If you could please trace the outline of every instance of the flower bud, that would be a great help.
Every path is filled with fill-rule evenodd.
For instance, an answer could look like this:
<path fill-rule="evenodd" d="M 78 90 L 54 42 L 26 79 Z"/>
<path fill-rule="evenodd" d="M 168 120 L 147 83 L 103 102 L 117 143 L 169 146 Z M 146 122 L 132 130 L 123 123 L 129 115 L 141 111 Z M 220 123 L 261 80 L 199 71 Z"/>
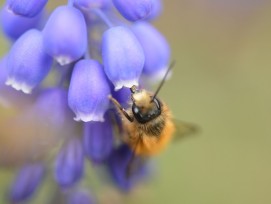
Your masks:
<path fill-rule="evenodd" d="M 86 25 L 83 14 L 77 9 L 73 7 L 69 6 L 59 6 L 54 10 L 46 24 L 43 31 L 44 44 L 46 52 L 50 55 L 55 58 L 58 63 L 62 65 L 68 64 L 72 62 L 77 60 L 84 55 L 86 51 L 87 41 L 87 34 Z"/>
<path fill-rule="evenodd" d="M 104 121 L 104 114 L 107 109 L 109 105 L 109 101 L 108 96 L 110 93 L 110 88 L 102 67 L 97 61 L 91 60 L 80 60 L 75 66 L 73 71 L 69 89 L 68 98 L 68 102 L 71 109 L 72 109 L 76 116 L 74 119 L 78 121 L 81 120 L 85 122 L 94 121 Z"/>
<path fill-rule="evenodd" d="M 83 141 L 85 153 L 89 158 L 91 161 L 96 162 L 100 162 L 104 161 L 108 157 L 112 150 L 113 144 L 113 130 L 112 125 L 109 119 L 109 116 L 107 116 L 104 122 L 89 122 L 84 124 L 84 141 Z"/>
<path fill-rule="evenodd" d="M 109 159 L 109 168 L 111 175 L 117 186 L 121 189 L 125 191 L 129 191 L 137 183 L 144 177 L 147 175 L 148 171 L 147 167 L 142 159 L 144 159 L 136 156 L 133 160 L 132 157 L 133 157 L 131 149 L 126 145 L 122 145 L 113 151 Z M 126 168 L 130 168 L 131 171 L 128 173 L 129 170 Z"/>
<path fill-rule="evenodd" d="M 100 8 L 104 8 L 108 6 L 109 2 L 109 0 L 74 0 L 74 5 L 80 8 L 87 9 Z"/>
<path fill-rule="evenodd" d="M 45 6 L 48 0 L 11 0 L 7 0 L 7 5 L 9 9 L 10 10 L 16 14 L 28 17 L 33 17 L 40 13 L 41 11 Z"/>
<path fill-rule="evenodd" d="M 138 85 L 138 81 L 142 71 L 145 59 L 142 47 L 132 32 L 128 28 L 121 26 L 113 27 L 108 30 L 103 34 L 102 43 L 102 53 L 105 72 L 110 80 L 114 85 L 116 90 L 120 89 L 124 86 L 129 88 L 134 85 Z"/>
<path fill-rule="evenodd" d="M 21 168 L 12 184 L 10 191 L 9 197 L 12 202 L 20 202 L 25 200 L 31 197 L 37 189 L 41 182 L 44 176 L 45 172 L 44 166 L 42 164 L 36 163 L 37 164 L 33 164 L 25 165 L 25 166 Z"/>
<path fill-rule="evenodd" d="M 49 71 L 52 64 L 52 58 L 44 52 L 44 48 L 43 45 L 41 32 L 35 29 L 31 29 L 22 35 L 13 45 L 11 49 L 9 54 L 7 63 L 8 69 L 8 78 L 6 84 L 11 86 L 17 90 L 21 90 L 25 93 L 31 93 L 32 89 L 40 83 L 47 75 Z"/>
<path fill-rule="evenodd" d="M 140 20 L 146 18 L 150 13 L 152 9 L 152 0 L 113 0 L 113 2 L 118 11 L 120 12 L 122 16 L 126 18 L 127 20 L 134 21 Z"/>
<path fill-rule="evenodd" d="M 91 196 L 87 191 L 82 191 L 82 190 L 80 191 L 76 191 L 71 194 L 71 196 L 69 196 L 68 200 L 68 204 L 93 204 L 95 203 L 93 198 Z"/>
<path fill-rule="evenodd" d="M 152 9 L 150 13 L 147 18 L 147 20 L 153 20 L 157 18 L 162 13 L 163 5 L 162 0 L 152 0 Z"/>
<path fill-rule="evenodd" d="M 170 57 L 170 48 L 165 38 L 152 26 L 148 23 L 144 22 L 137 22 L 139 23 L 135 23 L 132 27 L 132 30 L 138 39 L 141 44 L 144 51 L 145 57 L 145 63 L 143 71 L 143 74 L 150 76 L 154 79 L 161 79 L 164 75 L 165 71 L 167 70 Z"/>
<path fill-rule="evenodd" d="M 13 13 L 8 10 L 6 6 L 5 5 L 2 9 L 1 14 L 1 23 L 3 31 L 6 36 L 12 40 L 16 40 L 18 38 L 25 32 L 30 29 L 34 28 L 38 28 L 42 19 L 43 15 L 43 12 L 41 12 L 37 15 L 34 17 L 30 18 L 18 15 Z"/>
<path fill-rule="evenodd" d="M 55 179 L 60 186 L 64 188 L 69 187 L 73 185 L 81 178 L 83 174 L 84 164 L 84 157 L 82 145 L 80 140 L 76 138 L 73 138 L 68 141 L 62 148 L 57 156 L 55 163 Z"/>

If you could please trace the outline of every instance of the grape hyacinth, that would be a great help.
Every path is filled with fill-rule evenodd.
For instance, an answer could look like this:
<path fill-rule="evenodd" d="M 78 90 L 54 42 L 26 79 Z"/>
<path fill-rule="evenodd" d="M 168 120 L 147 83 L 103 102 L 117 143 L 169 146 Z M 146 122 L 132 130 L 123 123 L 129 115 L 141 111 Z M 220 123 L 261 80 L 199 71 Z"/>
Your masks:
<path fill-rule="evenodd" d="M 65 196 L 64 200 L 68 203 L 74 204 L 83 203 L 96 203 L 100 195 L 92 195 L 90 188 L 89 173 L 87 169 L 89 164 L 95 169 L 102 169 L 97 176 L 103 185 L 109 183 L 108 178 L 121 190 L 127 192 L 135 188 L 140 181 L 147 178 L 147 161 L 143 159 L 127 178 L 126 170 L 134 151 L 124 143 L 120 118 L 109 99 L 110 94 L 117 99 L 124 108 L 129 108 L 130 89 L 133 85 L 142 86 L 141 80 L 160 82 L 169 62 L 170 56 L 170 48 L 164 36 L 149 22 L 154 20 L 161 14 L 162 6 L 161 0 L 84 0 L 71 0 L 58 6 L 51 11 L 46 10 L 47 0 L 7 0 L 1 11 L 1 21 L 2 31 L 9 41 L 11 47 L 2 58 L 0 62 L 0 111 L 5 110 L 5 114 L 1 117 L 0 126 L 6 127 L 0 133 L 8 143 L 0 144 L 0 167 L 21 168 L 9 189 L 7 198 L 14 203 L 25 202 L 38 193 L 44 179 L 49 178 L 55 182 L 51 184 L 58 189 L 53 195 L 47 195 L 48 203 L 59 203 L 60 196 Z M 136 155 L 135 160 L 141 160 Z M 6 128 L 11 126 L 15 128 Z"/>

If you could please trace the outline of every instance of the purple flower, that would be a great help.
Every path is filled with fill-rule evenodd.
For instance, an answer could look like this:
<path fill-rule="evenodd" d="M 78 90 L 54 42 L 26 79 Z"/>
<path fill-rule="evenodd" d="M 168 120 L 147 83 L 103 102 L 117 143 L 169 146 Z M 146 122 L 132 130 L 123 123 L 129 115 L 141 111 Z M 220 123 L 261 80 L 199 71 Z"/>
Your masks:
<path fill-rule="evenodd" d="M 0 105 L 4 106 L 5 107 L 9 107 L 24 108 L 26 107 L 32 102 L 33 98 L 21 92 L 18 93 L 18 92 L 11 87 L 5 85 L 5 83 L 8 77 L 7 60 L 7 56 L 5 56 L 1 59 L 0 64 Z"/>
<path fill-rule="evenodd" d="M 168 67 L 168 65 L 170 57 L 170 48 L 165 38 L 152 26 L 149 23 L 145 22 L 137 22 L 139 23 L 135 23 L 132 27 L 132 30 L 138 39 L 142 46 L 144 51 L 145 57 L 145 63 L 143 71 L 144 74 L 150 77 L 155 80 L 160 80 L 164 75 Z"/>
<path fill-rule="evenodd" d="M 79 179 L 83 176 L 84 163 L 84 157 L 82 145 L 80 140 L 76 138 L 73 138 L 68 141 L 63 147 L 57 156 L 55 163 L 55 179 L 60 186 L 64 188 L 66 187 L 70 187 L 80 180 Z"/>
<path fill-rule="evenodd" d="M 143 51 L 141 46 L 136 38 L 132 32 L 128 28 L 121 26 L 109 28 L 103 35 L 102 44 L 102 53 L 105 71 L 105 72 L 110 80 L 114 85 L 116 90 L 120 89 L 124 86 L 129 88 L 133 85 L 138 85 L 138 81 L 142 71 L 145 59 Z"/>
<path fill-rule="evenodd" d="M 44 49 L 42 39 L 42 35 L 40 31 L 32 29 L 22 35 L 14 44 L 11 49 L 9 53 L 7 64 L 8 68 L 8 78 L 6 84 L 11 86 L 17 90 L 21 90 L 25 93 L 30 93 L 34 87 L 38 85 L 47 75 L 49 71 L 52 64 L 52 58 L 44 52 Z"/>
<path fill-rule="evenodd" d="M 68 200 L 68 204 L 93 204 L 95 203 L 93 198 L 91 196 L 87 191 L 82 191 L 82 190 L 80 191 L 76 191 L 71 194 L 71 196 L 69 196 Z"/>
<path fill-rule="evenodd" d="M 85 122 L 94 121 L 104 121 L 104 114 L 107 109 L 109 105 L 109 101 L 108 96 L 110 93 L 110 88 L 102 67 L 97 61 L 91 60 L 80 60 L 75 66 L 73 71 L 69 89 L 68 102 L 70 107 L 76 115 L 75 120 L 81 120 Z"/>
<path fill-rule="evenodd" d="M 63 200 L 70 204 L 91 204 L 95 201 L 89 192 L 79 189 L 75 186 L 84 175 L 84 157 L 108 170 L 117 187 L 127 192 L 148 174 L 146 158 L 135 155 L 124 141 L 115 138 L 114 133 L 124 133 L 121 118 L 116 116 L 118 110 L 109 111 L 111 103 L 108 96 L 111 95 L 125 108 L 131 105 L 131 93 L 130 88 L 134 85 L 141 87 L 145 83 L 144 79 L 155 79 L 166 70 L 169 58 L 170 52 L 167 42 L 162 35 L 146 21 L 156 18 L 161 13 L 161 0 L 68 0 L 67 5 L 62 5 L 55 8 L 47 20 L 44 16 L 44 10 L 47 0 L 8 0 L 1 13 L 1 19 L 4 33 L 13 43 L 7 54 L 0 62 L 0 103 L 11 107 L 11 111 L 7 110 L 1 119 L 4 130 L 4 144 L 0 143 L 0 162 L 2 166 L 33 162 L 40 158 L 45 158 L 55 149 L 62 145 L 55 158 L 53 173 L 56 182 L 66 196 Z M 24 166 L 13 183 L 11 188 L 10 199 L 12 203 L 23 202 L 32 196 L 43 178 L 45 168 L 39 163 Z M 125 26 L 127 20 L 135 22 L 129 22 L 129 26 Z M 43 31 L 37 30 L 44 24 Z M 82 134 L 82 138 L 75 137 Z M 32 95 L 23 94 L 32 92 Z"/>
<path fill-rule="evenodd" d="M 133 21 L 135 21 L 143 19 L 147 17 L 150 13 L 152 9 L 152 0 L 113 0 L 113 2 L 115 6 L 121 14 L 124 17 L 128 20 Z"/>
<path fill-rule="evenodd" d="M 128 191 L 142 179 L 147 176 L 148 172 L 148 170 L 144 160 L 141 158 L 136 156 L 133 160 L 131 160 L 132 156 L 132 152 L 130 148 L 126 145 L 122 145 L 113 151 L 109 159 L 108 166 L 109 164 L 109 169 L 112 177 L 115 182 L 116 185 L 121 189 L 125 191 Z M 132 168 L 130 170 L 126 169 L 128 168 Z M 133 162 L 132 164 L 130 163 Z M 128 165 L 133 165 L 131 166 Z"/>
<path fill-rule="evenodd" d="M 55 58 L 58 63 L 62 65 L 68 64 L 72 62 L 77 60 L 85 54 L 87 45 L 87 32 L 86 25 L 83 14 L 77 9 L 73 7 L 69 6 L 59 6 L 54 10 L 46 24 L 43 31 L 43 36 L 45 49 L 48 54 Z"/>
<path fill-rule="evenodd" d="M 12 40 L 15 40 L 20 37 L 23 33 L 32 28 L 37 28 L 39 27 L 43 16 L 43 12 L 40 13 L 34 17 L 30 18 L 18 15 L 15 14 L 9 11 L 6 6 L 4 6 L 1 11 L 1 23 L 3 31 L 6 36 Z"/>
<path fill-rule="evenodd" d="M 74 5 L 80 8 L 87 9 L 100 8 L 104 8 L 108 6 L 109 2 L 109 0 L 74 0 Z"/>
<path fill-rule="evenodd" d="M 106 118 L 104 122 L 89 122 L 84 124 L 84 141 L 83 141 L 85 153 L 89 158 L 92 161 L 98 163 L 104 161 L 107 159 L 112 150 L 113 146 L 113 130 L 111 122 L 109 116 L 106 116 Z"/>
<path fill-rule="evenodd" d="M 41 182 L 44 176 L 45 170 L 43 165 L 38 163 L 34 163 L 36 164 L 28 164 L 21 168 L 11 186 L 10 191 L 9 197 L 12 202 L 20 202 L 25 200 L 29 198 L 34 194 Z"/>
<path fill-rule="evenodd" d="M 28 17 L 33 17 L 40 13 L 41 11 L 45 6 L 48 0 L 11 0 L 7 0 L 7 5 L 9 9 L 10 10 L 16 14 Z"/>

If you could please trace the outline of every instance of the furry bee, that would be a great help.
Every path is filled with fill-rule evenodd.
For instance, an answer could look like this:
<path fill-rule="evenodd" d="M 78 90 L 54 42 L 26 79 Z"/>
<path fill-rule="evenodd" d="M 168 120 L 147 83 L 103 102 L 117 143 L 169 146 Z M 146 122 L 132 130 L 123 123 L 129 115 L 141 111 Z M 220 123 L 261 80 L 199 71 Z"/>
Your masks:
<path fill-rule="evenodd" d="M 113 103 L 117 109 L 119 113 L 122 120 L 122 125 L 126 136 L 123 140 L 130 146 L 136 156 L 150 156 L 154 155 L 158 153 L 166 147 L 171 140 L 174 133 L 176 129 L 171 113 L 167 105 L 156 97 L 161 88 L 169 72 L 175 63 L 173 62 L 169 67 L 164 77 L 155 93 L 151 93 L 144 89 L 140 89 L 135 86 L 130 87 L 131 95 L 131 103 L 130 108 L 126 110 L 122 107 L 118 101 L 111 96 L 108 97 Z M 194 129 L 192 126 L 182 124 L 181 127 L 182 134 L 189 132 Z"/>
<path fill-rule="evenodd" d="M 132 104 L 131 109 L 125 110 L 114 98 L 110 97 L 111 100 L 119 110 L 122 121 L 122 124 L 124 131 L 127 135 L 124 139 L 124 142 L 128 144 L 133 150 L 136 155 L 149 156 L 159 153 L 168 143 L 171 139 L 172 136 L 175 129 L 171 114 L 166 104 L 161 101 L 155 97 L 149 92 L 144 89 L 138 89 L 135 85 L 131 89 L 131 96 Z"/>

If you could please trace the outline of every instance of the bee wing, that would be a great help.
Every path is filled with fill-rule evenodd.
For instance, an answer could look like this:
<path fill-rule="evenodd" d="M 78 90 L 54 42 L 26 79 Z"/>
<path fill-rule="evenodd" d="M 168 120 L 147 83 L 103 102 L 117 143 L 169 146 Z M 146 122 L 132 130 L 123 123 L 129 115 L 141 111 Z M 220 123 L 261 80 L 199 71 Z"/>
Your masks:
<path fill-rule="evenodd" d="M 179 141 L 179 140 L 187 137 L 188 136 L 199 134 L 200 130 L 199 126 L 192 123 L 182 121 L 175 119 L 174 120 L 175 128 L 176 128 L 173 139 L 175 141 Z"/>

